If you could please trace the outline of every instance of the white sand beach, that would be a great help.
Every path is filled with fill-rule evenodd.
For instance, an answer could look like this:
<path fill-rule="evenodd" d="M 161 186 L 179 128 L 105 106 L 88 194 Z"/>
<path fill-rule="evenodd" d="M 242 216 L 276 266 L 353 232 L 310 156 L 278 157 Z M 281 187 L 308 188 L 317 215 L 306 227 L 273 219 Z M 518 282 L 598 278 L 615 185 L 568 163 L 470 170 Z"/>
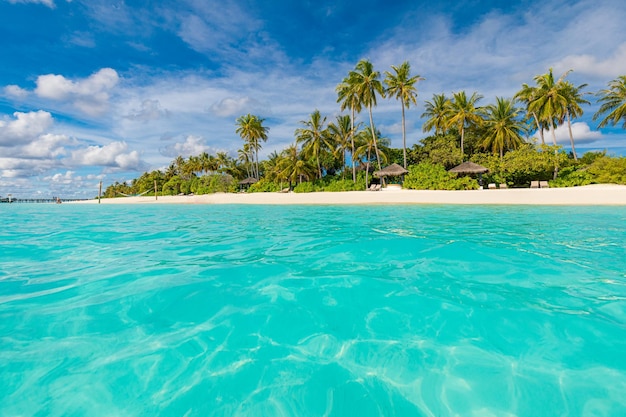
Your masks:
<path fill-rule="evenodd" d="M 176 196 L 104 198 L 100 200 L 102 204 L 249 204 L 272 205 L 342 205 L 387 204 L 446 204 L 489 205 L 626 205 L 626 186 L 607 184 L 565 188 L 517 189 L 495 189 L 452 191 L 385 189 L 377 191 L 326 192 L 304 193 L 280 193 L 276 192 L 262 193 L 220 193 L 204 195 Z M 76 202 L 75 204 L 98 204 L 98 199 Z"/>

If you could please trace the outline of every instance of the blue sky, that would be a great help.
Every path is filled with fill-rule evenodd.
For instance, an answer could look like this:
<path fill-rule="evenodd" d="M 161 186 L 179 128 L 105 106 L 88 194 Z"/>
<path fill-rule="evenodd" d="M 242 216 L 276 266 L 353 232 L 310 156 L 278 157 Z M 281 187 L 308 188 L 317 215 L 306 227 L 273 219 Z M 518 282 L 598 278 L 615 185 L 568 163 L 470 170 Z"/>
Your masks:
<path fill-rule="evenodd" d="M 493 102 L 496 96 L 511 97 L 522 85 L 552 67 L 557 76 L 572 68 L 568 79 L 577 84 L 588 83 L 586 91 L 595 92 L 626 71 L 626 4 L 623 0 L 541 1 L 406 1 L 368 0 L 362 1 L 230 0 L 125 1 L 106 0 L 0 0 L 0 195 L 30 196 L 94 197 L 100 180 L 106 185 L 138 177 L 142 172 L 166 167 L 177 155 L 189 156 L 205 152 L 225 151 L 234 156 L 243 143 L 235 132 L 235 118 L 249 112 L 265 118 L 270 131 L 261 156 L 294 142 L 294 130 L 317 108 L 331 121 L 339 112 L 334 89 L 361 58 L 368 58 L 381 73 L 408 59 L 414 73 L 426 78 L 418 84 L 419 103 L 407 112 L 407 141 L 410 146 L 428 135 L 421 130 L 423 103 L 436 93 L 477 92 L 484 96 L 481 105 Z M 585 115 L 575 121 L 574 133 L 579 149 L 604 149 L 620 154 L 626 149 L 626 132 L 618 128 L 598 130 L 591 117 L 597 108 L 595 103 L 585 108 Z M 396 148 L 401 146 L 400 109 L 397 101 L 380 99 L 374 111 L 375 124 Z M 558 131 L 559 141 L 568 142 L 566 132 Z"/>

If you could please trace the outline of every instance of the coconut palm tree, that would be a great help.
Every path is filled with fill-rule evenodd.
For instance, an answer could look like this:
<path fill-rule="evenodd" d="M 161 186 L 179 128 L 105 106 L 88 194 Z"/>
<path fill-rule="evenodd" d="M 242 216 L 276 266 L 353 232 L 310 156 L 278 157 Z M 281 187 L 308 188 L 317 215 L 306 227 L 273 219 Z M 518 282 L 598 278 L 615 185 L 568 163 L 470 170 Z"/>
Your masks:
<path fill-rule="evenodd" d="M 376 135 L 372 135 L 371 130 L 365 129 L 358 133 L 356 140 L 357 143 L 356 156 L 360 160 L 365 159 L 366 166 L 365 168 L 366 176 L 365 180 L 366 188 L 368 183 L 369 167 L 370 164 L 372 151 L 378 150 L 380 160 L 387 163 L 387 154 L 380 149 L 382 147 L 388 147 L 390 143 L 389 139 L 380 137 L 380 134 Z"/>
<path fill-rule="evenodd" d="M 550 68 L 548 73 L 536 76 L 534 79 L 537 84 L 534 98 L 530 103 L 528 109 L 532 112 L 536 113 L 539 120 L 546 123 L 549 127 L 553 141 L 553 146 L 557 145 L 555 132 L 556 126 L 556 122 L 563 119 L 567 106 L 568 100 L 566 96 L 566 91 L 563 87 L 563 80 L 570 71 L 565 72 L 558 80 L 554 79 L 552 68 Z"/>
<path fill-rule="evenodd" d="M 308 162 L 302 159 L 297 147 L 298 146 L 294 144 L 285 149 L 282 154 L 283 158 L 278 162 L 279 176 L 288 180 L 290 184 L 297 182 L 301 183 L 303 178 L 308 180 L 315 176 L 315 168 L 308 164 Z"/>
<path fill-rule="evenodd" d="M 331 149 L 331 144 L 326 131 L 325 132 L 326 116 L 322 117 L 318 109 L 316 109 L 310 116 L 310 120 L 306 120 L 299 122 L 306 127 L 295 130 L 296 138 L 296 144 L 302 144 L 302 151 L 306 156 L 314 158 L 317 162 L 318 178 L 322 179 L 322 172 L 320 158 L 320 154 L 326 149 Z"/>
<path fill-rule="evenodd" d="M 406 142 L 405 113 L 405 107 L 409 108 L 411 103 L 417 105 L 417 94 L 416 83 L 425 79 L 419 75 L 410 76 L 410 64 L 405 60 L 399 67 L 391 66 L 395 73 L 386 71 L 384 81 L 387 86 L 386 93 L 389 97 L 394 97 L 401 102 L 402 116 L 403 154 L 404 169 L 407 165 Z"/>
<path fill-rule="evenodd" d="M 341 103 L 340 110 L 342 111 L 350 107 L 351 114 L 350 118 L 351 122 L 351 134 L 350 138 L 353 181 L 356 183 L 355 140 L 354 141 L 355 133 L 355 112 L 361 112 L 362 107 L 355 85 L 355 79 L 348 76 L 335 88 L 338 94 L 337 102 Z"/>
<path fill-rule="evenodd" d="M 485 109 L 486 113 L 486 117 L 483 124 L 484 130 L 484 135 L 482 145 L 485 149 L 491 148 L 494 153 L 498 152 L 502 160 L 505 149 L 516 149 L 525 142 L 522 135 L 525 133 L 525 125 L 519 118 L 520 114 L 520 110 L 514 106 L 514 100 L 496 97 L 496 104 L 488 105 Z"/>
<path fill-rule="evenodd" d="M 515 94 L 514 99 L 521 102 L 525 104 L 526 110 L 528 115 L 532 116 L 537 128 L 542 144 L 542 146 L 545 142 L 542 123 L 541 124 L 536 112 L 529 110 L 530 105 L 534 100 L 536 96 L 537 92 L 536 88 L 524 83 L 521 90 Z"/>
<path fill-rule="evenodd" d="M 576 162 L 578 160 L 574 142 L 571 124 L 571 119 L 582 116 L 583 112 L 582 108 L 579 106 L 582 104 L 591 104 L 588 100 L 584 99 L 582 95 L 581 90 L 587 86 L 587 84 L 583 84 L 577 87 L 568 81 L 562 81 L 561 87 L 566 98 L 565 117 L 567 122 L 573 157 Z"/>
<path fill-rule="evenodd" d="M 436 135 L 443 135 L 445 131 L 448 120 L 450 116 L 450 101 L 443 93 L 438 95 L 434 93 L 432 101 L 425 101 L 425 111 L 421 116 L 421 118 L 428 118 L 423 125 L 423 131 L 427 132 L 434 129 Z"/>
<path fill-rule="evenodd" d="M 376 139 L 376 133 L 373 121 L 372 107 L 377 104 L 376 99 L 377 94 L 384 98 L 385 96 L 384 89 L 379 79 L 380 75 L 379 71 L 374 71 L 373 65 L 369 60 L 363 59 L 357 63 L 355 70 L 351 71 L 349 76 L 350 82 L 355 88 L 355 92 L 361 104 L 368 108 L 370 124 L 371 135 Z M 379 170 L 381 169 L 380 157 L 377 142 L 375 139 L 373 141 L 375 148 L 376 157 Z"/>
<path fill-rule="evenodd" d="M 264 119 L 254 115 L 249 114 L 239 117 L 236 121 L 237 128 L 236 132 L 242 139 L 250 144 L 250 148 L 254 152 L 255 158 L 255 167 L 256 165 L 255 177 L 259 180 L 259 173 L 258 152 L 261 148 L 260 141 L 266 141 L 269 128 L 263 125 Z"/>
<path fill-rule="evenodd" d="M 464 90 L 460 92 L 453 93 L 453 97 L 450 103 L 450 107 L 448 119 L 446 125 L 447 128 L 456 127 L 460 134 L 460 146 L 462 154 L 464 154 L 464 139 L 466 128 L 480 126 L 483 120 L 481 116 L 483 111 L 482 109 L 476 106 L 477 102 L 483 97 L 475 92 L 468 98 Z"/>
<path fill-rule="evenodd" d="M 614 126 L 623 121 L 622 129 L 626 129 L 626 75 L 622 75 L 608 83 L 608 87 L 610 88 L 601 90 L 598 94 L 599 98 L 597 102 L 602 103 L 600 109 L 593 115 L 593 120 L 595 120 L 607 113 L 598 126 L 600 128 L 610 125 Z"/>
<path fill-rule="evenodd" d="M 344 115 L 340 115 L 336 117 L 336 122 L 332 122 L 328 124 L 327 130 L 336 147 L 336 151 L 342 155 L 342 170 L 344 179 L 345 179 L 346 157 L 346 151 L 353 146 L 353 131 L 352 122 L 350 116 Z M 354 154 L 352 154 L 353 160 L 354 158 Z M 353 167 L 354 165 L 354 159 L 353 161 Z"/>

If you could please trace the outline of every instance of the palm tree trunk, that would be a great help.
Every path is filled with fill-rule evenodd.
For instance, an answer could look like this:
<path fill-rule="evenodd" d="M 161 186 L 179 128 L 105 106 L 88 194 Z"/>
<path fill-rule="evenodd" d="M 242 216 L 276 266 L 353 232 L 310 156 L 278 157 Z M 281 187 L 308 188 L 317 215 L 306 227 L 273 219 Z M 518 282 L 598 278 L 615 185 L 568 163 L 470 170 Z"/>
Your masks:
<path fill-rule="evenodd" d="M 538 130 L 542 144 L 543 145 L 545 145 L 544 135 L 543 133 L 543 129 L 540 124 L 539 120 L 535 112 L 532 112 L 532 114 L 535 120 Z"/>
<path fill-rule="evenodd" d="M 553 141 L 553 145 L 556 146 L 557 146 L 555 131 L 554 123 L 551 119 L 550 124 L 550 130 Z M 556 150 L 555 151 L 556 153 Z"/>
<path fill-rule="evenodd" d="M 577 154 L 575 149 L 573 136 L 571 124 L 571 119 L 569 111 L 566 112 L 567 117 L 569 134 L 570 138 L 572 151 L 573 155 L 575 161 L 578 161 Z"/>
<path fill-rule="evenodd" d="M 407 162 L 406 143 L 406 139 L 405 118 L 405 110 L 404 101 L 401 101 L 402 107 L 402 123 L 403 143 L 403 158 L 404 164 L 403 166 L 406 170 L 407 166 Z"/>
<path fill-rule="evenodd" d="M 352 164 L 353 182 L 356 183 L 356 172 L 355 157 L 354 128 L 354 123 L 355 113 L 354 106 L 351 106 L 351 113 L 352 111 L 351 120 L 351 154 Z"/>
<path fill-rule="evenodd" d="M 317 161 L 318 171 L 319 179 L 323 178 L 322 177 L 321 165 L 319 157 L 319 154 L 317 157 Z"/>
<path fill-rule="evenodd" d="M 382 170 L 381 166 L 378 148 L 377 145 L 377 139 L 375 133 L 375 128 L 374 128 L 372 111 L 371 106 L 368 106 L 369 110 L 370 125 L 371 129 L 372 137 L 374 145 L 377 162 L 378 168 L 378 170 Z"/>
<path fill-rule="evenodd" d="M 465 128 L 461 127 L 461 135 L 460 142 L 461 152 L 462 160 L 464 160 L 464 129 Z"/>

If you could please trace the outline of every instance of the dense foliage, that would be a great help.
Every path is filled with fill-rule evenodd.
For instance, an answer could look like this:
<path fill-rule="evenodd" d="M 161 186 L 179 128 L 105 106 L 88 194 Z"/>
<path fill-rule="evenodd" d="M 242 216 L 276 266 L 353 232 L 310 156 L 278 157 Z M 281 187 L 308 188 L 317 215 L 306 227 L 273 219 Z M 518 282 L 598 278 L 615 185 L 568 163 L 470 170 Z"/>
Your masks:
<path fill-rule="evenodd" d="M 550 180 L 552 186 L 573 186 L 600 183 L 626 184 L 626 160 L 596 153 L 578 156 L 570 127 L 570 154 L 556 144 L 555 129 L 560 126 L 571 127 L 571 121 L 583 115 L 583 105 L 589 104 L 585 85 L 575 86 L 567 80 L 570 70 L 557 79 L 551 70 L 533 78 L 534 84 L 523 84 L 513 98 L 496 97 L 495 104 L 481 106 L 482 94 L 459 91 L 449 96 L 437 94 L 425 102 L 423 130 L 434 133 L 406 149 L 406 112 L 417 103 L 419 75 L 412 75 L 409 63 L 391 67 L 383 80 L 370 61 L 361 59 L 336 88 L 340 110 L 350 112 L 330 120 L 317 109 L 294 131 L 294 144 L 259 161 L 259 151 L 268 139 L 269 128 L 262 117 L 246 114 L 236 119 L 234 129 L 244 142 L 235 159 L 223 152 L 176 158 L 166 170 L 148 172 L 133 181 L 113 184 L 106 188 L 105 196 L 154 195 L 155 190 L 163 195 L 244 191 L 251 192 L 272 192 L 290 190 L 297 192 L 365 190 L 373 180 L 372 172 L 395 162 L 410 170 L 404 179 L 404 187 L 418 189 L 473 189 L 479 186 L 476 176 L 456 176 L 446 171 L 466 160 L 488 167 L 489 171 L 482 179 L 484 183 L 506 184 L 510 187 L 528 187 L 532 180 Z M 620 76 L 597 94 L 597 102 L 602 105 L 593 119 L 601 119 L 599 127 L 620 124 L 626 129 L 626 76 Z M 401 149 L 389 148 L 390 141 L 375 127 L 373 109 L 380 97 L 397 100 L 404 144 Z M 528 135 L 536 131 L 540 145 L 529 142 Z M 552 140 L 551 147 L 545 144 L 544 132 L 548 132 Z M 366 112 L 365 123 L 356 119 L 361 112 Z M 255 184 L 239 184 L 244 179 Z"/>

